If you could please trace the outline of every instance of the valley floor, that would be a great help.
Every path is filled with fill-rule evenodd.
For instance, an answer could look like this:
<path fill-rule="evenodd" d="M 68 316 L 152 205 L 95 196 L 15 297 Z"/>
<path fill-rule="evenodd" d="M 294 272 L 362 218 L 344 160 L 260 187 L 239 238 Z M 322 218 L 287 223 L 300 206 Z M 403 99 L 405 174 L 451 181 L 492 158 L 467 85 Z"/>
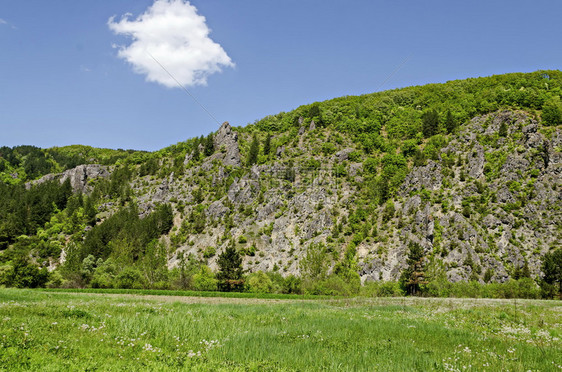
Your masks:
<path fill-rule="evenodd" d="M 397 298 L 308 300 L 242 298 L 215 298 L 142 295 L 66 293 L 11 289 L 0 289 L 0 370 L 74 370 L 135 371 L 140 370 L 233 371 L 272 370 L 402 371 L 406 370 L 473 371 L 543 371 L 562 370 L 562 301 L 514 300 Z"/>

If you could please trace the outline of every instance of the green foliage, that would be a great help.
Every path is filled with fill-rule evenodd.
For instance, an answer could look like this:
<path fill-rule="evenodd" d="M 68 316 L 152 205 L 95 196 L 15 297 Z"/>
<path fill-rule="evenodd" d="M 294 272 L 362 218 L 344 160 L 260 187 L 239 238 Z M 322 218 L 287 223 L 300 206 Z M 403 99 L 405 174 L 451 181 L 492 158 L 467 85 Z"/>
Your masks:
<path fill-rule="evenodd" d="M 215 256 L 216 252 L 216 248 L 211 246 L 210 246 L 206 248 L 205 248 L 203 252 L 203 257 L 206 259 L 208 259 L 214 256 Z"/>
<path fill-rule="evenodd" d="M 375 158 L 369 157 L 364 160 L 363 164 L 364 170 L 370 174 L 375 174 L 377 173 L 379 164 L 379 160 Z"/>
<path fill-rule="evenodd" d="M 204 155 L 208 157 L 208 156 L 212 155 L 215 151 L 214 137 L 212 133 L 205 138 L 204 145 Z"/>
<path fill-rule="evenodd" d="M 325 279 L 329 265 L 326 246 L 320 243 L 312 243 L 307 247 L 306 252 L 299 262 L 301 274 L 305 279 L 312 281 L 316 281 Z"/>
<path fill-rule="evenodd" d="M 562 103 L 559 96 L 553 96 L 545 102 L 542 108 L 542 119 L 545 124 L 551 126 L 556 126 L 562 124 Z"/>
<path fill-rule="evenodd" d="M 224 251 L 219 256 L 217 262 L 219 267 L 219 271 L 217 275 L 219 290 L 228 292 L 233 291 L 238 291 L 242 290 L 244 283 L 242 276 L 243 271 L 242 266 L 242 258 L 233 245 L 228 245 Z"/>
<path fill-rule="evenodd" d="M 499 128 L 498 135 L 501 137 L 506 137 L 508 134 L 508 129 L 507 124 L 504 119 L 504 121 L 502 121 Z"/>
<path fill-rule="evenodd" d="M 0 283 L 9 287 L 28 288 L 44 287 L 49 280 L 49 274 L 46 268 L 40 268 L 36 265 L 32 263 L 26 258 L 21 255 L 13 260 L 12 265 L 5 271 L 0 273 Z"/>
<path fill-rule="evenodd" d="M 423 248 L 418 243 L 410 242 L 409 245 L 409 250 L 407 258 L 407 267 L 401 274 L 399 281 L 402 289 L 407 293 L 411 295 L 419 294 L 421 285 L 426 284 L 424 271 L 425 267 L 424 258 L 425 260 Z"/>
<path fill-rule="evenodd" d="M 247 166 L 251 166 L 255 164 L 257 161 L 259 153 L 259 142 L 258 138 L 256 134 L 254 134 L 253 137 L 250 147 L 247 160 Z"/>
<path fill-rule="evenodd" d="M 446 137 L 442 135 L 438 134 L 431 137 L 424 148 L 423 153 L 424 157 L 434 160 L 439 160 L 440 151 L 447 143 Z"/>
<path fill-rule="evenodd" d="M 428 138 L 438 133 L 439 131 L 439 117 L 438 112 L 434 109 L 427 111 L 422 114 L 422 129 L 424 137 Z"/>
<path fill-rule="evenodd" d="M 463 281 L 452 283 L 443 278 L 431 281 L 423 286 L 423 291 L 425 295 L 435 297 L 451 297 L 494 298 L 502 299 L 509 298 L 525 298 L 536 299 L 541 297 L 541 293 L 539 288 L 533 280 L 529 278 L 524 278 L 517 280 L 512 279 L 503 283 L 495 283 L 481 284 L 477 281 L 471 281 L 467 282 Z"/>
<path fill-rule="evenodd" d="M 404 296 L 404 292 L 401 287 L 399 282 L 387 281 L 367 281 L 361 289 L 360 292 L 361 296 L 370 297 L 399 297 Z"/>
<path fill-rule="evenodd" d="M 541 268 L 545 276 L 542 279 L 541 286 L 546 296 L 549 297 L 558 292 L 558 294 L 562 294 L 562 249 L 559 248 L 553 251 L 547 253 L 543 256 Z"/>
<path fill-rule="evenodd" d="M 271 152 L 271 143 L 272 135 L 269 133 L 268 133 L 264 142 L 263 149 L 263 153 L 265 156 L 269 156 Z"/>
<path fill-rule="evenodd" d="M 167 204 L 163 204 L 156 207 L 155 211 L 143 219 L 139 218 L 137 209 L 135 205 L 131 205 L 117 212 L 100 224 L 93 227 L 86 236 L 80 256 L 86 258 L 89 254 L 104 260 L 111 255 L 125 262 L 131 263 L 137 261 L 144 253 L 149 242 L 168 232 L 173 224 L 173 215 L 171 206 Z"/>
<path fill-rule="evenodd" d="M 139 269 L 132 267 L 126 267 L 115 277 L 116 283 L 117 288 L 131 289 L 138 289 L 146 287 L 146 283 L 144 279 L 142 274 Z"/>
<path fill-rule="evenodd" d="M 400 186 L 406 176 L 408 168 L 407 167 L 407 162 L 402 154 L 385 154 L 381 160 L 382 170 L 381 174 L 374 181 L 370 190 L 373 198 L 381 205 L 386 202 L 389 198 L 393 196 Z"/>
<path fill-rule="evenodd" d="M 267 274 L 262 271 L 258 271 L 247 276 L 246 281 L 247 291 L 253 293 L 270 293 L 273 288 L 273 282 Z"/>
<path fill-rule="evenodd" d="M 445 128 L 447 131 L 447 133 L 452 133 L 457 127 L 457 121 L 453 114 L 452 114 L 451 110 L 447 110 L 445 121 Z"/>
<path fill-rule="evenodd" d="M 217 284 L 218 282 L 214 274 L 208 266 L 201 265 L 199 271 L 193 275 L 193 289 L 200 291 L 215 291 L 217 288 Z"/>
<path fill-rule="evenodd" d="M 0 249 L 4 249 L 14 242 L 19 235 L 32 235 L 36 233 L 38 228 L 43 227 L 46 222 L 50 220 L 53 214 L 60 210 L 64 209 L 71 194 L 70 182 L 68 180 L 62 184 L 57 181 L 48 181 L 33 186 L 28 190 L 22 185 L 12 185 L 0 183 Z"/>

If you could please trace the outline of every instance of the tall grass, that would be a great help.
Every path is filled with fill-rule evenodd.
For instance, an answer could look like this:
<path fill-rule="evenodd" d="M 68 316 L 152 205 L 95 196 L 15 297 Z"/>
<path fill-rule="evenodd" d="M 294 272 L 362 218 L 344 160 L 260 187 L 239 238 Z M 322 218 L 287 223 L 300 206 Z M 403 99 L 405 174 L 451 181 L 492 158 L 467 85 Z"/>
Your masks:
<path fill-rule="evenodd" d="M 335 299 L 328 301 L 295 301 L 252 303 L 185 303 L 183 298 L 155 300 L 140 296 L 92 296 L 87 294 L 43 292 L 28 290 L 0 289 L 0 369 L 12 371 L 23 370 L 83 370 L 232 371 L 265 370 L 278 371 L 333 370 L 337 371 L 472 370 L 554 370 L 562 368 L 562 327 L 560 320 L 561 301 L 518 301 L 515 308 L 512 301 L 396 298 L 378 299 Z"/>

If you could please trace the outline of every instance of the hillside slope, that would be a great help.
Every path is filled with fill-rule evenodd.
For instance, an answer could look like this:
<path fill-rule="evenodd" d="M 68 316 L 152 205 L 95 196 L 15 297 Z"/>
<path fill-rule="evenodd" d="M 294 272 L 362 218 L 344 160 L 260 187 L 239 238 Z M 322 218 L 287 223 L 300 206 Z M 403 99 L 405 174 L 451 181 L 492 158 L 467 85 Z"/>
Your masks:
<path fill-rule="evenodd" d="M 362 281 L 397 280 L 408 267 L 413 245 L 421 247 L 425 279 L 446 278 L 450 281 L 504 282 L 511 277 L 529 276 L 539 278 L 542 255 L 562 245 L 561 183 L 562 162 L 562 72 L 542 71 L 528 74 L 511 74 L 401 89 L 356 97 L 345 97 L 301 107 L 291 112 L 270 116 L 245 127 L 232 128 L 227 122 L 207 137 L 188 140 L 151 154 L 134 154 L 107 165 L 100 174 L 93 165 L 82 165 L 80 172 L 68 171 L 64 175 L 44 177 L 27 185 L 31 192 L 51 179 L 68 180 L 76 193 L 49 214 L 46 225 L 20 231 L 26 236 L 11 236 L 5 222 L 0 229 L 0 242 L 5 241 L 1 259 L 9 266 L 18 251 L 30 251 L 36 263 L 56 268 L 68 279 L 83 286 L 103 274 L 110 282 L 128 268 L 161 273 L 143 278 L 152 285 L 169 280 L 168 269 L 185 267 L 186 262 L 202 262 L 217 271 L 217 257 L 230 245 L 243 255 L 243 268 L 249 272 L 264 271 L 277 272 L 284 276 L 310 274 L 312 261 L 321 262 L 319 276 L 357 272 Z"/>

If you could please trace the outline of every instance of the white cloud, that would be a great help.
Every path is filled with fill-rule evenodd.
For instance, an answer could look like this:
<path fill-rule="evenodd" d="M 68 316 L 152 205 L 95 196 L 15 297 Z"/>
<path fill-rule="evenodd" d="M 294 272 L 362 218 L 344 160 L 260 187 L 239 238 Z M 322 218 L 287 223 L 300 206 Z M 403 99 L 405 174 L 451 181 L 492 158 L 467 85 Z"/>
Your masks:
<path fill-rule="evenodd" d="M 117 23 L 112 16 L 107 23 L 112 32 L 130 37 L 132 41 L 130 45 L 118 47 L 118 56 L 131 64 L 135 72 L 146 76 L 147 81 L 156 82 L 169 87 L 177 87 L 177 82 L 152 59 L 151 55 L 169 71 L 181 84 L 189 86 L 198 85 L 206 85 L 208 76 L 216 72 L 220 72 L 222 67 L 233 67 L 234 63 L 220 45 L 209 38 L 210 29 L 206 26 L 206 18 L 196 13 L 197 9 L 186 0 L 155 0 L 152 6 L 134 20 L 130 20 L 131 14 L 125 14 Z"/>
<path fill-rule="evenodd" d="M 9 26 L 11 29 L 16 30 L 17 30 L 17 27 L 16 27 L 9 22 L 1 18 L 0 19 L 0 26 L 3 25 Z"/>

